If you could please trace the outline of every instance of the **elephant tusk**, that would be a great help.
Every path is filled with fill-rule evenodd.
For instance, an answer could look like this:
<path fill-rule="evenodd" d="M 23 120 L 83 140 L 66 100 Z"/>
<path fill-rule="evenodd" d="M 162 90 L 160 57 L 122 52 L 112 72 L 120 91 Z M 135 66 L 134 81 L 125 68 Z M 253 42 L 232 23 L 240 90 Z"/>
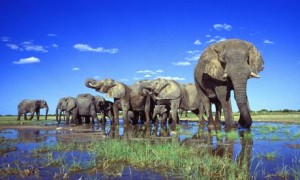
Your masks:
<path fill-rule="evenodd" d="M 223 76 L 223 77 L 225 80 L 228 76 L 229 75 L 225 72 Z"/>
<path fill-rule="evenodd" d="M 96 87 L 90 82 L 87 84 L 92 87 Z"/>
<path fill-rule="evenodd" d="M 250 75 L 252 76 L 250 77 L 259 78 L 261 77 L 257 74 L 253 72 L 252 71 Z"/>

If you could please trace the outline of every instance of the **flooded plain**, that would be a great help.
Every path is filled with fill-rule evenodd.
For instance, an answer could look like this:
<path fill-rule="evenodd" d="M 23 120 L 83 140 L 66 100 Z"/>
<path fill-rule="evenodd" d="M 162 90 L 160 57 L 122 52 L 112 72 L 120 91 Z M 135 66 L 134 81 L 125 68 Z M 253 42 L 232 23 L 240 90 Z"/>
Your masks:
<path fill-rule="evenodd" d="M 208 148 L 212 155 L 231 159 L 233 163 L 238 163 L 241 159 L 245 162 L 251 178 L 256 179 L 300 179 L 300 124 L 292 124 L 261 122 L 254 122 L 252 126 L 251 130 L 237 129 L 233 131 L 227 132 L 222 128 L 219 132 L 210 131 L 204 127 L 199 127 L 196 122 L 181 121 L 175 133 L 166 130 L 162 130 L 158 127 L 146 127 L 141 125 L 137 126 L 124 128 L 122 124 L 116 127 L 111 127 L 109 121 L 105 126 L 97 125 L 67 126 L 51 124 L 36 126 L 4 126 L 0 127 L 0 179 L 9 179 L 23 178 L 32 179 L 104 179 L 108 178 L 125 179 L 164 179 L 168 178 L 181 179 L 180 175 L 165 172 L 163 173 L 156 169 L 146 168 L 141 169 L 135 168 L 128 164 L 120 162 L 114 166 L 106 169 L 102 168 L 92 168 L 95 163 L 97 158 L 94 152 L 88 149 L 85 145 L 91 142 L 108 141 L 112 139 L 120 139 L 129 140 L 133 143 L 141 141 L 148 141 L 152 143 L 159 141 L 165 143 L 178 143 L 182 146 L 204 146 Z"/>

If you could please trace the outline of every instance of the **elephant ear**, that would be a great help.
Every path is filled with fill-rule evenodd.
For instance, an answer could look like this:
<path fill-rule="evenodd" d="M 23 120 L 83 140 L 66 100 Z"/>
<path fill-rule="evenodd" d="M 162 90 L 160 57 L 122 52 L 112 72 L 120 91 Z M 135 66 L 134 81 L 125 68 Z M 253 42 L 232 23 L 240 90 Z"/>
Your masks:
<path fill-rule="evenodd" d="M 108 90 L 107 95 L 112 98 L 116 98 L 120 99 L 124 97 L 125 97 L 126 93 L 126 89 L 124 84 L 117 82 L 116 82 L 115 86 L 114 86 Z"/>
<path fill-rule="evenodd" d="M 261 71 L 262 71 L 264 67 L 264 63 L 263 59 L 261 55 L 257 49 L 253 44 L 249 43 L 248 42 L 249 52 L 249 64 L 252 71 L 256 74 L 257 74 Z"/>
<path fill-rule="evenodd" d="M 222 46 L 218 44 L 215 44 L 208 48 L 203 54 L 201 58 L 201 61 L 203 61 L 205 65 L 204 66 L 204 73 L 207 74 L 213 78 L 221 81 L 225 81 L 225 79 L 223 77 L 225 70 L 223 66 L 222 67 L 222 63 L 225 63 L 222 58 Z"/>
<path fill-rule="evenodd" d="M 76 103 L 75 99 L 71 98 L 68 98 L 67 101 L 67 111 L 71 111 L 72 109 L 76 107 Z"/>
<path fill-rule="evenodd" d="M 180 97 L 181 95 L 181 90 L 180 85 L 176 82 L 172 80 L 166 80 L 167 82 L 164 88 L 161 89 L 157 96 L 157 99 L 176 99 Z"/>

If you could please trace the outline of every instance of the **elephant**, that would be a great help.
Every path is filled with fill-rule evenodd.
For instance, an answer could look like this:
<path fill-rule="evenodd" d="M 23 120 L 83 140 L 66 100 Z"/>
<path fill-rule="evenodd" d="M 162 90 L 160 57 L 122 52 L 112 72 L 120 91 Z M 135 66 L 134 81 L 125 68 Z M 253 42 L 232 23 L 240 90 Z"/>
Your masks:
<path fill-rule="evenodd" d="M 145 114 L 147 124 L 150 124 L 151 117 L 151 113 L 154 107 L 152 100 L 149 96 L 144 96 L 139 94 L 139 86 L 144 82 L 140 81 L 130 86 L 128 86 L 123 83 L 114 80 L 109 78 L 97 81 L 93 79 L 88 79 L 84 82 L 86 86 L 102 93 L 106 93 L 109 97 L 114 98 L 114 107 L 113 105 L 114 119 L 113 124 L 119 124 L 119 107 L 121 107 L 123 114 L 124 121 L 125 125 L 129 125 L 130 120 L 128 111 L 132 111 L 136 114 L 141 112 Z"/>
<path fill-rule="evenodd" d="M 98 96 L 93 96 L 95 97 L 96 105 L 96 109 L 97 113 L 100 113 L 101 115 L 101 120 L 104 125 L 106 122 L 106 118 L 104 117 L 108 116 L 110 118 L 111 122 L 113 121 L 114 117 L 113 106 L 113 102 L 107 100 L 106 101 L 104 97 Z"/>
<path fill-rule="evenodd" d="M 26 115 L 29 111 L 31 115 L 32 116 L 28 119 L 32 120 L 34 116 L 34 114 L 35 112 L 37 116 L 37 120 L 41 119 L 40 118 L 40 109 L 45 108 L 46 108 L 45 120 L 47 120 L 48 112 L 49 108 L 47 102 L 44 100 L 32 100 L 24 99 L 26 100 L 22 100 L 18 105 L 18 116 L 17 120 L 20 120 L 22 114 L 24 114 L 24 119 L 27 120 L 27 116 Z"/>
<path fill-rule="evenodd" d="M 234 97 L 240 112 L 240 117 L 238 121 L 240 127 L 245 128 L 251 128 L 252 120 L 250 113 L 250 108 L 246 91 L 247 87 L 247 80 L 252 77 L 259 78 L 258 73 L 263 70 L 264 66 L 263 58 L 255 46 L 249 42 L 238 39 L 231 39 L 213 44 L 205 49 L 197 63 L 194 70 L 194 75 L 195 83 L 198 93 L 202 100 L 208 115 L 208 121 L 213 121 L 211 107 L 211 103 L 220 104 L 224 110 L 225 122 L 225 128 L 237 127 L 233 119 L 232 109 L 230 99 L 230 93 L 232 89 L 234 92 Z"/>
<path fill-rule="evenodd" d="M 172 124 L 172 128 L 179 123 L 178 110 L 179 108 L 183 110 L 190 110 L 194 113 L 198 115 L 200 121 L 203 117 L 203 107 L 202 102 L 198 96 L 196 88 L 194 84 L 182 84 L 182 85 L 177 82 L 173 80 L 169 80 L 161 78 L 158 78 L 144 83 L 141 87 L 140 91 L 147 91 L 157 101 L 156 104 L 161 106 L 161 104 L 170 106 L 172 119 L 173 119 Z"/>
<path fill-rule="evenodd" d="M 167 118 L 171 118 L 170 115 L 170 107 L 166 105 L 155 105 L 153 112 L 153 119 L 156 119 L 157 114 L 159 117 L 159 119 L 161 123 L 161 129 L 165 129 L 167 120 L 169 119 Z"/>
<path fill-rule="evenodd" d="M 81 94 L 76 97 L 78 98 L 70 97 L 61 98 L 58 103 L 56 110 L 56 116 L 58 123 L 59 124 L 61 120 L 61 112 L 65 110 L 66 116 L 66 120 L 65 124 L 68 125 L 70 122 L 70 118 L 71 116 L 73 121 L 76 125 L 82 123 L 81 120 L 81 116 L 85 117 L 86 121 L 86 124 L 90 117 L 91 117 L 99 122 L 97 115 L 95 104 L 95 99 L 92 95 L 88 94 Z"/>

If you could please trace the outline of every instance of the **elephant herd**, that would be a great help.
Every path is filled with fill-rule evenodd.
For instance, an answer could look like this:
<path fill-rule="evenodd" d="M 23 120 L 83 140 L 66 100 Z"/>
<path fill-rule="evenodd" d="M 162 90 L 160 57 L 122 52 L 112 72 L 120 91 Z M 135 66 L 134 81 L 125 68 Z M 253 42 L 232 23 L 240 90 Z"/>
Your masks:
<path fill-rule="evenodd" d="M 100 96 L 93 96 L 90 94 L 81 94 L 76 97 L 66 97 L 59 100 L 56 110 L 56 118 L 59 124 L 63 111 L 66 116 L 66 124 L 70 124 L 70 119 L 76 124 L 81 124 L 83 117 L 88 124 L 90 119 L 100 121 L 97 116 L 97 112 L 101 114 L 101 120 L 104 124 L 106 116 L 110 118 L 113 125 L 119 125 L 119 112 L 122 111 L 123 115 L 124 125 L 143 123 L 147 125 L 159 122 L 156 120 L 158 115 L 161 122 L 161 127 L 166 127 L 166 122 L 170 122 L 170 127 L 173 128 L 179 123 L 178 110 L 191 111 L 198 116 L 200 125 L 205 123 L 203 116 L 206 112 L 208 123 L 208 127 L 217 127 L 221 125 L 221 112 L 224 111 L 225 125 L 226 128 L 238 127 L 245 128 L 251 128 L 252 120 L 250 113 L 250 108 L 247 95 L 247 82 L 250 77 L 259 78 L 258 73 L 263 70 L 264 62 L 261 55 L 254 45 L 246 41 L 237 39 L 230 39 L 211 45 L 205 49 L 194 69 L 194 84 L 181 84 L 173 80 L 159 78 L 152 80 L 145 80 L 139 81 L 130 86 L 112 79 L 108 78 L 100 80 L 88 79 L 85 81 L 85 85 L 101 93 L 105 93 L 108 97 L 113 98 L 113 102 L 108 101 Z M 230 97 L 230 92 L 234 90 L 234 97 L 241 116 L 238 121 L 238 125 L 234 123 Z M 24 110 L 22 104 L 27 102 L 21 102 L 19 106 L 18 118 L 19 120 L 22 113 L 26 116 L 26 112 L 36 112 L 39 117 L 39 108 L 35 108 Z M 212 115 L 212 103 L 216 108 L 215 118 Z M 41 105 L 38 107 L 46 107 Z"/>

